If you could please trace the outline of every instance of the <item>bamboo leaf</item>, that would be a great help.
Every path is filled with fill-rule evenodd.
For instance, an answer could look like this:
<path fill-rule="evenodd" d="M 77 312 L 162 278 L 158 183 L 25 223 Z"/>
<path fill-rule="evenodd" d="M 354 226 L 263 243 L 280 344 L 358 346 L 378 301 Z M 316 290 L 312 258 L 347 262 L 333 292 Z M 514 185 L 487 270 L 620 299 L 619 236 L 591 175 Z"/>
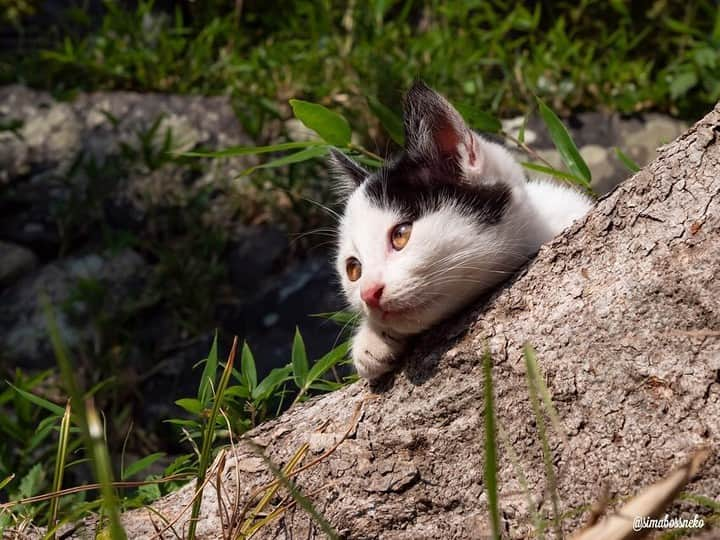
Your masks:
<path fill-rule="evenodd" d="M 122 471 L 121 478 L 124 480 L 131 477 L 147 468 L 159 459 L 165 456 L 166 454 L 162 452 L 157 452 L 144 457 L 134 462 Z"/>
<path fill-rule="evenodd" d="M 296 327 L 292 348 L 291 361 L 293 376 L 296 386 L 300 389 L 304 388 L 307 378 L 309 369 L 307 356 L 304 342 L 298 328 Z"/>
<path fill-rule="evenodd" d="M 319 157 L 327 154 L 330 149 L 326 146 L 312 146 L 301 151 L 278 158 L 256 166 L 247 169 L 242 172 L 243 175 L 248 175 L 258 169 L 275 168 L 291 164 L 307 161 L 316 157 Z"/>
<path fill-rule="evenodd" d="M 615 146 L 615 151 L 618 158 L 629 171 L 633 173 L 637 173 L 640 169 L 640 166 L 633 160 L 628 156 L 619 148 Z"/>
<path fill-rule="evenodd" d="M 548 129 L 551 138 L 565 164 L 573 175 L 582 180 L 584 185 L 589 186 L 591 182 L 591 173 L 586 163 L 580 154 L 574 142 L 563 124 L 554 112 L 541 100 L 537 98 L 540 113 L 542 118 Z"/>
<path fill-rule="evenodd" d="M 346 357 L 350 349 L 350 341 L 346 341 L 333 349 L 321 358 L 315 362 L 311 369 L 309 370 L 305 384 L 306 389 L 333 366 Z"/>
<path fill-rule="evenodd" d="M 218 336 L 216 331 L 215 333 L 211 348 L 205 363 L 198 390 L 198 400 L 203 407 L 209 403 L 211 393 L 210 390 L 215 383 L 218 363 Z"/>
<path fill-rule="evenodd" d="M 179 153 L 179 156 L 196 157 L 221 158 L 248 155 L 253 155 L 291 150 L 302 149 L 310 147 L 323 145 L 322 141 L 297 141 L 295 142 L 290 142 L 264 146 L 236 146 L 217 151 L 192 151 Z"/>
<path fill-rule="evenodd" d="M 257 376 L 255 360 L 247 342 L 244 342 L 241 355 L 241 369 L 242 381 L 251 393 L 257 385 Z"/>
<path fill-rule="evenodd" d="M 290 104 L 293 110 L 294 115 L 307 127 L 313 130 L 324 140 L 328 143 L 335 146 L 344 147 L 350 143 L 351 137 L 351 129 L 346 119 L 341 115 L 321 105 L 300 100 L 295 99 L 291 99 Z"/>

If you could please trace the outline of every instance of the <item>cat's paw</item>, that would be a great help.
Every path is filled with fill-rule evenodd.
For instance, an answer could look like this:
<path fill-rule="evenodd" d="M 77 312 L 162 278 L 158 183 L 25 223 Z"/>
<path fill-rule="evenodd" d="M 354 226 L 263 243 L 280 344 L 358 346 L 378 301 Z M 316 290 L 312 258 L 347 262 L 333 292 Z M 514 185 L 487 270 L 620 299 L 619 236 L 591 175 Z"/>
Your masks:
<path fill-rule="evenodd" d="M 397 356 L 402 352 L 403 342 L 385 334 L 376 332 L 368 326 L 362 326 L 353 340 L 351 353 L 354 365 L 360 377 L 370 380 L 376 379 L 386 373 L 393 370 Z"/>

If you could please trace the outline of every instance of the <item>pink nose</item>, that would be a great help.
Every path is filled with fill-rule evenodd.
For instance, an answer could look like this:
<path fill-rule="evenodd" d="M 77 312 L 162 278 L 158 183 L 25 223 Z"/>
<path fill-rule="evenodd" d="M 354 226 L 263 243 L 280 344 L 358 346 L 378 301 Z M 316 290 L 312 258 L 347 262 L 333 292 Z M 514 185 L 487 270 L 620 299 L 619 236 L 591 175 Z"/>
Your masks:
<path fill-rule="evenodd" d="M 380 304 L 380 300 L 384 289 L 384 284 L 372 284 L 366 288 L 361 291 L 361 297 L 368 307 L 375 308 L 379 308 Z"/>

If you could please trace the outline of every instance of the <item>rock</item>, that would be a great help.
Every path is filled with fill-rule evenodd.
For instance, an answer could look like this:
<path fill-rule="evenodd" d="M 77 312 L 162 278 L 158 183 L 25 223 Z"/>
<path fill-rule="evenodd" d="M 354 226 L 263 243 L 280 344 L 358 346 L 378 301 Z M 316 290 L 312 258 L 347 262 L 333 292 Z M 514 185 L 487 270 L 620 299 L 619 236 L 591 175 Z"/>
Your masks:
<path fill-rule="evenodd" d="M 147 265 L 139 254 L 131 250 L 124 250 L 116 254 L 92 254 L 64 259 L 47 265 L 17 282 L 10 288 L 0 293 L 0 303 L 4 308 L 0 315 L 0 339 L 4 357 L 20 367 L 31 368 L 44 368 L 54 364 L 54 359 L 49 343 L 45 317 L 40 299 L 45 294 L 53 306 L 61 336 L 66 345 L 71 348 L 98 338 L 94 335 L 93 318 L 100 315 L 107 320 L 120 313 L 127 300 L 138 296 L 147 273 Z M 93 313 L 93 309 L 100 309 L 102 313 Z"/>
<path fill-rule="evenodd" d="M 16 279 L 34 269 L 37 263 L 37 258 L 32 251 L 19 245 L 9 243 L 0 241 L 0 286 L 5 286 L 11 283 Z"/>
<path fill-rule="evenodd" d="M 252 290 L 257 290 L 257 285 L 271 275 L 279 270 L 289 247 L 287 234 L 273 227 L 256 227 L 247 228 L 240 238 L 232 242 L 228 250 L 227 261 L 231 283 L 238 289 L 243 291 Z"/>
<path fill-rule="evenodd" d="M 0 131 L 0 185 L 7 184 L 0 205 L 0 238 L 28 246 L 41 257 L 49 259 L 76 247 L 98 233 L 97 223 L 101 220 L 139 235 L 150 225 L 148 218 L 156 209 L 196 207 L 199 199 L 208 207 L 199 211 L 206 226 L 224 230 L 232 238 L 238 203 L 247 193 L 248 184 L 236 180 L 242 172 L 257 161 L 254 156 L 209 160 L 179 161 L 170 154 L 197 148 L 217 149 L 254 143 L 242 131 L 228 97 L 174 96 L 120 92 L 80 94 L 70 103 L 58 103 L 49 94 L 15 86 L 0 87 L 0 122 L 18 127 L 14 131 Z"/>
<path fill-rule="evenodd" d="M 246 339 L 255 354 L 258 365 L 258 377 L 266 374 L 274 367 L 280 367 L 289 362 L 292 337 L 297 326 L 301 331 L 311 359 L 317 358 L 339 343 L 340 327 L 328 320 L 309 316 L 311 314 L 341 310 L 345 306 L 335 285 L 336 276 L 328 255 L 307 258 L 291 264 L 281 273 L 273 276 L 261 283 L 261 287 L 255 295 L 247 298 L 239 305 L 223 305 L 219 307 L 218 318 L 227 335 L 236 334 Z"/>
<path fill-rule="evenodd" d="M 619 147 L 641 167 L 656 157 L 656 151 L 659 147 L 672 141 L 687 129 L 687 123 L 656 113 L 649 113 L 641 119 L 633 119 L 621 120 L 617 122 L 617 129 L 619 136 Z"/>
<path fill-rule="evenodd" d="M 81 127 L 73 109 L 67 104 L 54 102 L 47 93 L 33 91 L 18 85 L 0 88 L 0 119 L 4 123 L 18 123 L 17 133 L 6 131 L 0 133 L 0 183 L 9 183 L 13 178 L 25 176 L 32 173 L 52 169 L 58 172 L 67 172 L 81 148 Z"/>
<path fill-rule="evenodd" d="M 592 186 L 594 190 L 598 195 L 602 195 L 608 192 L 617 185 L 619 179 L 623 177 L 623 171 L 616 165 L 617 161 L 611 157 L 614 152 L 598 145 L 593 144 L 584 146 L 579 149 L 581 155 L 586 162 L 592 174 Z"/>

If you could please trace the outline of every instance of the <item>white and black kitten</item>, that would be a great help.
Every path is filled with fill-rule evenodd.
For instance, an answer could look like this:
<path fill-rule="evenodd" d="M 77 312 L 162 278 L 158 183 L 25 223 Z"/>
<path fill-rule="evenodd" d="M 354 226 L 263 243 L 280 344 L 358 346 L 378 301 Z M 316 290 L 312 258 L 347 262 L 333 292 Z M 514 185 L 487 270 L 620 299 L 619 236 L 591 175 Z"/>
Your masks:
<path fill-rule="evenodd" d="M 569 186 L 543 181 L 526 181 L 523 169 L 504 148 L 470 131 L 457 111 L 446 100 L 423 83 L 416 83 L 407 93 L 404 104 L 405 151 L 371 174 L 339 151 L 332 151 L 331 166 L 344 183 L 348 198 L 340 224 L 337 267 L 349 305 L 364 316 L 352 342 L 352 356 L 359 375 L 371 380 L 391 370 L 408 337 L 425 330 L 474 300 L 481 293 L 504 280 L 536 253 L 541 245 L 588 211 L 593 201 Z"/>

